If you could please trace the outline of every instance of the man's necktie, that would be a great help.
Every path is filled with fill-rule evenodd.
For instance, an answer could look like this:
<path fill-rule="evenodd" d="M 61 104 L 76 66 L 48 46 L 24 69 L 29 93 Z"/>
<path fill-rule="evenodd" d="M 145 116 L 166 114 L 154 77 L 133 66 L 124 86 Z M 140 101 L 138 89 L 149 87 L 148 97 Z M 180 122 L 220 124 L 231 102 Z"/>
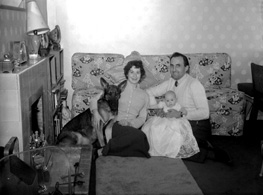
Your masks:
<path fill-rule="evenodd" d="M 178 81 L 176 79 L 175 83 L 175 87 L 179 86 L 178 85 Z"/>

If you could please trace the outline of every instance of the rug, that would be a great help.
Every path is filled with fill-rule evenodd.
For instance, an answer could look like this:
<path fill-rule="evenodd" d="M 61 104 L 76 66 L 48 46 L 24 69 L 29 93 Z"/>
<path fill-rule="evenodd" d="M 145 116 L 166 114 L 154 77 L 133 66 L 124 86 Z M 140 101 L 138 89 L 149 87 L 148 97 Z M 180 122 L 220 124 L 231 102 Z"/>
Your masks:
<path fill-rule="evenodd" d="M 158 194 L 167 195 L 199 195 L 203 194 L 201 190 L 188 170 L 181 159 L 175 159 L 164 157 L 152 157 L 150 158 L 128 157 L 100 156 L 96 161 L 96 195 L 142 195 L 140 194 L 149 195 L 160 195 Z"/>

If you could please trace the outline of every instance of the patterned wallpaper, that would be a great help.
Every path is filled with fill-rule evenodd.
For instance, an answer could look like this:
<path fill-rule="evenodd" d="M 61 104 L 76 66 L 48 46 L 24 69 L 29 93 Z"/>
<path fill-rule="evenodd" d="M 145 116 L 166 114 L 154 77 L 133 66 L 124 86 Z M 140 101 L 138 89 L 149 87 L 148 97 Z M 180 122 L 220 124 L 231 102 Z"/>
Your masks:
<path fill-rule="evenodd" d="M 69 88 L 69 98 L 72 94 L 71 83 L 71 56 L 76 52 L 119 53 L 127 55 L 133 50 L 137 50 L 143 54 L 169 54 L 175 51 L 187 53 L 208 52 L 225 52 L 230 54 L 232 58 L 232 86 L 235 87 L 238 82 L 251 82 L 250 62 L 263 64 L 262 51 L 262 31 L 263 27 L 262 18 L 262 0 L 110 0 L 78 0 L 74 1 L 70 0 L 47 0 L 47 9 L 48 21 L 50 29 L 54 28 L 57 23 L 60 26 L 62 34 L 61 44 L 64 49 L 64 53 L 66 88 Z M 1 13 L 1 36 L 4 32 L 9 35 L 11 31 L 15 32 L 14 27 L 2 27 L 3 18 L 7 18 L 6 13 Z M 6 49 L 6 39 L 3 45 L 1 38 L 1 50 Z M 17 21 L 16 28 L 20 29 L 21 23 Z M 9 20 L 13 17 L 11 13 L 7 15 Z M 20 19 L 24 18 L 15 16 L 15 18 Z M 22 31 L 26 31 L 22 26 Z M 68 99 L 70 105 L 71 98 Z"/>
<path fill-rule="evenodd" d="M 62 39 L 61 43 L 65 50 L 65 70 L 66 86 L 69 90 L 69 98 L 71 91 L 71 56 L 76 52 L 97 52 L 120 53 L 127 55 L 133 50 L 137 50 L 143 54 L 165 54 L 177 51 L 188 53 L 201 52 L 225 52 L 230 54 L 232 58 L 232 86 L 235 87 L 238 82 L 251 82 L 250 62 L 254 62 L 263 64 L 262 51 L 262 4 L 261 0 L 132 0 L 100 0 L 96 1 L 88 0 L 80 0 L 76 3 L 70 0 L 56 0 L 54 5 L 54 1 L 47 0 L 49 26 L 53 29 L 56 24 L 60 25 L 62 33 Z"/>
<path fill-rule="evenodd" d="M 18 41 L 25 40 L 26 42 L 26 12 L 24 11 L 20 11 L 4 9 L 0 9 L 0 59 L 3 58 L 4 54 L 9 52 L 10 50 L 10 41 Z"/>

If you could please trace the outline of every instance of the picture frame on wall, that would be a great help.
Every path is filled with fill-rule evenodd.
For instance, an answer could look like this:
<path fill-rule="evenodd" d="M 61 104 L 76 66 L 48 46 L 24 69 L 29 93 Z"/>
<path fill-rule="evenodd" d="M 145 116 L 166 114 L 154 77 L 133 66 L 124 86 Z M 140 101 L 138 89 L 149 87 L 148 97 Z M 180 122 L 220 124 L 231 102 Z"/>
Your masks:
<path fill-rule="evenodd" d="M 11 42 L 10 43 L 10 49 L 12 54 L 13 60 L 15 60 L 18 62 L 16 63 L 22 64 L 28 61 L 29 57 L 29 56 L 26 44 L 25 45 L 25 41 L 13 41 Z"/>

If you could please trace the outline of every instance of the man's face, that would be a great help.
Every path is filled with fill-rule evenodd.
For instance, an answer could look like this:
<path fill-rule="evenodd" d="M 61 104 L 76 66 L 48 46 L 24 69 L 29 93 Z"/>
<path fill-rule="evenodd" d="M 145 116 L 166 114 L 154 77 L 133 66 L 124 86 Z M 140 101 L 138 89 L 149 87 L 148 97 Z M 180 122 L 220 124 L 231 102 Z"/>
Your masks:
<path fill-rule="evenodd" d="M 171 59 L 170 68 L 170 73 L 172 78 L 176 80 L 178 80 L 183 77 L 188 70 L 189 68 L 189 66 L 184 66 L 184 61 L 182 57 L 180 56 L 178 57 L 174 57 Z"/>

